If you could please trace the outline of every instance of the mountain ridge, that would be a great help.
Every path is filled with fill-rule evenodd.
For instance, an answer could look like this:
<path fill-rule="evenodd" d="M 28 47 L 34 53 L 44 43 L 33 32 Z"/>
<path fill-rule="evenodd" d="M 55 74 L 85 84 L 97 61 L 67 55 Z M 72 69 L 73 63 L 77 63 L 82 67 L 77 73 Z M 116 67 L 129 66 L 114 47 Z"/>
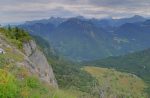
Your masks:
<path fill-rule="evenodd" d="M 69 58 L 76 61 L 90 60 L 92 59 L 103 58 L 111 56 L 115 56 L 124 54 L 141 50 L 145 49 L 150 47 L 148 43 L 150 42 L 149 38 L 147 37 L 150 35 L 149 31 L 149 25 L 150 25 L 147 19 L 136 15 L 130 18 L 116 19 L 115 20 L 111 19 L 98 20 L 96 19 L 87 19 L 83 17 L 77 17 L 69 18 L 59 24 L 58 26 L 50 25 L 43 24 L 36 26 L 38 24 L 31 24 L 34 26 L 26 25 L 22 24 L 21 27 L 29 31 L 31 33 L 29 34 L 37 35 L 47 40 L 58 53 L 63 56 L 67 58 Z M 115 26 L 115 21 L 118 21 L 122 23 L 121 25 Z M 53 18 L 56 19 L 58 18 Z"/>

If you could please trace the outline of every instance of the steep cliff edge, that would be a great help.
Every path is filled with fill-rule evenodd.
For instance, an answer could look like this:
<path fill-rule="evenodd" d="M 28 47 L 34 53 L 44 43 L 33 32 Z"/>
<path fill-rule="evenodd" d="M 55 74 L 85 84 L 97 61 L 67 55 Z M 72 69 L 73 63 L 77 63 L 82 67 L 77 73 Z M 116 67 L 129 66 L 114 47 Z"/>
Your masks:
<path fill-rule="evenodd" d="M 5 54 L 0 54 L 0 67 L 6 67 L 10 65 L 14 66 L 15 70 L 17 70 L 19 68 L 25 68 L 28 72 L 30 76 L 34 76 L 38 77 L 40 81 L 45 83 L 53 87 L 58 88 L 57 82 L 54 75 L 52 67 L 49 64 L 44 54 L 39 50 L 37 45 L 36 44 L 33 40 L 25 41 L 27 42 L 23 43 L 23 46 L 21 50 L 17 48 L 18 47 L 14 45 L 10 39 L 5 36 L 1 33 L 0 34 L 0 49 L 4 49 L 2 50 L 6 52 Z M 22 76 L 18 76 L 22 79 L 25 78 Z"/>
<path fill-rule="evenodd" d="M 47 60 L 43 53 L 39 50 L 36 44 L 33 40 L 32 40 L 28 42 L 23 44 L 23 47 L 25 54 L 31 62 L 30 63 L 26 61 L 28 61 L 29 60 L 24 61 L 27 63 L 28 66 L 27 66 L 30 70 L 31 72 L 37 74 L 38 76 L 42 81 L 47 83 L 57 88 L 58 88 L 57 82 L 54 75 L 51 65 L 49 65 Z"/>

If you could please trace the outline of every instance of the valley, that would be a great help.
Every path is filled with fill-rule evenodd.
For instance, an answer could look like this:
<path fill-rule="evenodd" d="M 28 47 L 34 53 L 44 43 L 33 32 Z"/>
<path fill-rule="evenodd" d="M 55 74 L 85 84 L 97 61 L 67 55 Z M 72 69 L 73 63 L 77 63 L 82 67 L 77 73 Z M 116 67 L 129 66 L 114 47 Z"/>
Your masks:
<path fill-rule="evenodd" d="M 150 98 L 150 0 L 0 0 L 0 98 Z"/>
<path fill-rule="evenodd" d="M 29 22 L 19 26 L 20 27 L 25 29 L 29 31 L 30 33 L 35 39 L 42 47 L 44 52 L 52 65 L 55 73 L 56 74 L 56 78 L 61 87 L 69 89 L 73 87 L 74 90 L 78 89 L 83 92 L 92 93 L 92 94 L 86 96 L 92 95 L 95 89 L 88 89 L 93 87 L 93 81 L 100 81 L 93 74 L 87 71 L 85 72 L 80 71 L 81 67 L 92 65 L 88 70 L 92 70 L 97 71 L 92 66 L 100 67 L 99 71 L 102 71 L 101 67 L 104 68 L 111 68 L 107 73 L 111 72 L 113 68 L 114 69 L 122 73 L 124 77 L 124 72 L 129 73 L 127 76 L 127 81 L 128 87 L 126 84 L 126 91 L 122 91 L 124 87 L 120 84 L 119 86 L 115 86 L 111 87 L 112 92 L 118 93 L 118 96 L 123 96 L 128 95 L 128 97 L 135 98 L 137 97 L 142 98 L 146 98 L 146 93 L 149 94 L 149 51 L 147 48 L 149 48 L 149 34 L 150 28 L 149 30 L 150 23 L 149 25 L 149 20 L 137 15 L 134 16 L 129 18 L 119 19 L 111 19 L 113 20 L 106 19 L 102 20 L 94 19 L 89 19 L 77 17 L 66 19 L 68 18 L 51 18 L 46 21 L 44 20 L 29 21 Z M 135 90 L 130 88 L 129 84 L 135 84 L 131 83 L 136 80 L 135 78 L 136 76 L 131 79 L 132 74 L 138 76 L 137 81 L 140 81 L 140 77 L 144 81 L 140 83 L 134 85 L 143 85 L 138 93 L 133 91 Z M 112 84 L 109 85 L 114 85 L 114 83 L 120 83 L 119 81 L 112 80 Z M 71 81 L 70 79 L 74 79 L 73 80 L 69 87 L 67 81 Z M 63 68 L 67 69 L 68 74 L 64 71 L 60 70 Z M 103 80 L 108 80 L 105 78 L 99 77 Z M 95 98 L 99 96 L 97 91 Z M 85 88 L 82 84 L 84 80 Z M 44 31 L 43 34 L 39 31 Z M 116 88 L 118 91 L 114 92 Z M 110 95 L 108 93 L 106 98 Z M 118 73 L 116 71 L 112 73 Z M 80 88 L 81 84 L 83 88 Z M 90 88 L 86 88 L 87 85 Z M 89 74 L 91 75 L 89 79 Z M 76 82 L 79 84 L 77 86 Z M 54 52 L 47 51 L 49 50 Z M 76 76 L 78 79 L 76 80 Z"/>
<path fill-rule="evenodd" d="M 25 97 L 34 98 L 149 98 L 150 88 L 150 80 L 149 76 L 150 72 L 150 65 L 149 58 L 150 60 L 149 39 L 149 25 L 150 27 L 149 21 L 139 16 L 135 16 L 129 19 L 111 20 L 111 23 L 116 23 L 116 25 L 108 24 L 106 25 L 102 24 L 104 20 L 99 21 L 97 20 L 88 19 L 76 17 L 67 19 L 61 18 L 51 18 L 48 20 L 43 20 L 27 22 L 27 23 L 15 26 L 8 26 L 0 28 L 0 48 L 3 53 L 0 54 L 0 70 L 1 76 L 0 93 L 1 91 L 0 97 L 5 98 L 21 98 L 19 97 L 27 98 Z M 10 80 L 4 85 L 2 80 L 5 80 Z M 7 93 L 2 89 L 6 87 Z M 138 23 L 134 21 L 134 19 L 138 20 Z M 5 78 L 4 75 L 9 76 Z M 13 87 L 9 86 L 12 85 Z"/>
<path fill-rule="evenodd" d="M 13 98 L 19 98 L 19 96 L 25 97 L 29 96 L 32 98 L 71 98 L 79 98 L 77 97 L 86 98 L 108 98 L 115 97 L 120 98 L 121 96 L 135 98 L 147 98 L 147 93 L 143 91 L 148 88 L 148 84 L 138 77 L 132 74 L 116 71 L 114 67 L 100 68 L 105 66 L 95 67 L 83 67 L 84 63 L 89 64 L 96 66 L 102 63 L 93 64 L 97 61 L 90 62 L 78 63 L 67 60 L 65 58 L 58 55 L 54 48 L 52 48 L 48 42 L 41 37 L 35 36 L 30 37 L 26 32 L 18 28 L 12 28 L 0 28 L 1 34 L 0 39 L 1 47 L 5 52 L 4 54 L 0 54 L 0 59 L 1 69 L 0 71 L 2 76 L 1 81 L 6 79 L 2 75 L 9 74 L 6 78 L 12 78 L 7 84 L 5 83 L 6 86 L 14 85 L 14 89 L 10 86 L 10 88 L 6 89 L 8 94 L 3 92 L 2 98 L 6 95 L 7 97 L 11 96 Z M 50 76 L 46 77 L 43 77 L 43 71 L 47 71 L 43 68 L 49 68 Z M 15 32 L 22 32 L 22 35 L 13 35 Z M 46 65 L 44 54 L 47 59 L 50 65 Z M 47 81 L 48 78 L 53 79 L 53 83 L 52 81 Z M 0 90 L 3 91 L 3 83 Z M 36 41 L 34 42 L 30 41 L 31 39 Z M 34 45 L 38 42 L 38 46 Z M 19 36 L 20 39 L 16 39 Z M 135 56 L 139 54 L 137 52 Z M 35 54 L 38 57 L 34 57 Z M 59 89 L 56 89 L 58 85 Z M 8 95 L 12 93 L 14 95 Z M 142 58 L 144 59 L 145 54 Z M 43 55 L 40 51 L 44 53 Z M 144 52 L 142 53 L 149 54 Z M 37 72 L 39 75 L 36 75 Z M 31 49 L 30 51 L 30 47 L 32 47 Z M 111 62 L 112 64 L 115 62 Z M 38 72 L 36 70 L 37 67 Z M 33 65 L 38 64 L 40 65 Z M 39 63 L 42 62 L 42 64 Z"/>

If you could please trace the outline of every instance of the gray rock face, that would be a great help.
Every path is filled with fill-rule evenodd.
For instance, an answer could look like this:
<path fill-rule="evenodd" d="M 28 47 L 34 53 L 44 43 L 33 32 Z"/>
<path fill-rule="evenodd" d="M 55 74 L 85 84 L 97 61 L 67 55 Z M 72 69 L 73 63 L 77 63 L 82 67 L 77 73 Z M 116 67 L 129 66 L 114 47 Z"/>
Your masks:
<path fill-rule="evenodd" d="M 57 88 L 58 88 L 57 82 L 54 75 L 51 65 L 49 65 L 47 60 L 43 53 L 40 51 L 36 45 L 36 44 L 32 39 L 30 42 L 26 43 L 25 42 L 23 48 L 25 53 L 27 57 L 26 61 L 25 61 L 28 66 L 25 67 L 28 67 L 30 69 L 31 73 L 38 74 L 39 77 L 42 81 L 47 83 Z"/>
<path fill-rule="evenodd" d="M 28 57 L 33 54 L 31 53 L 34 53 L 34 49 L 35 51 L 37 47 L 35 42 L 32 40 L 28 43 L 24 43 L 24 47 L 23 48 L 25 53 Z"/>

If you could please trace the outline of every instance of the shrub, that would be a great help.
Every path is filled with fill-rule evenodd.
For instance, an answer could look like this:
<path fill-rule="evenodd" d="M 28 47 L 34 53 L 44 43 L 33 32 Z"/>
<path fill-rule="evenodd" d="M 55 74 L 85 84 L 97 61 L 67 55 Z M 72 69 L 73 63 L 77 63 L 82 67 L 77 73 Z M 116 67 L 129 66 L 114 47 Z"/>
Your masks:
<path fill-rule="evenodd" d="M 17 87 L 16 83 L 17 85 L 16 80 L 14 77 L 14 76 L 11 75 L 11 74 L 4 70 L 0 69 L 0 98 L 16 98 L 18 90 L 18 85 Z"/>
<path fill-rule="evenodd" d="M 31 88 L 38 88 L 40 84 L 40 81 L 35 77 L 28 77 L 27 80 L 27 85 Z"/>
<path fill-rule="evenodd" d="M 18 46 L 18 48 L 22 48 L 23 44 L 22 46 L 23 42 L 28 42 L 31 38 L 28 33 L 29 32 L 27 32 L 24 30 L 17 27 L 10 27 L 10 26 L 7 28 L 0 28 L 0 31 L 3 32 L 4 35 L 8 38 L 9 38 L 12 43 Z"/>

